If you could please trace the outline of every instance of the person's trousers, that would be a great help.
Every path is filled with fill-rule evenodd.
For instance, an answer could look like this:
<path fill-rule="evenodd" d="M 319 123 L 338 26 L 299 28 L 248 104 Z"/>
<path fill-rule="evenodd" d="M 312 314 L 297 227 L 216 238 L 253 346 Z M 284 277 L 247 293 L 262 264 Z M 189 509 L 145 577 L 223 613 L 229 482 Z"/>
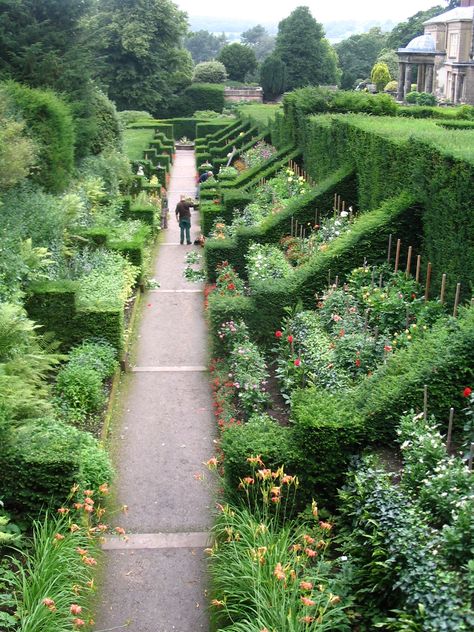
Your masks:
<path fill-rule="evenodd" d="M 184 242 L 184 236 L 186 233 L 186 240 L 187 244 L 191 244 L 190 230 L 191 224 L 190 220 L 183 219 L 179 221 L 180 231 L 180 243 L 183 244 Z"/>

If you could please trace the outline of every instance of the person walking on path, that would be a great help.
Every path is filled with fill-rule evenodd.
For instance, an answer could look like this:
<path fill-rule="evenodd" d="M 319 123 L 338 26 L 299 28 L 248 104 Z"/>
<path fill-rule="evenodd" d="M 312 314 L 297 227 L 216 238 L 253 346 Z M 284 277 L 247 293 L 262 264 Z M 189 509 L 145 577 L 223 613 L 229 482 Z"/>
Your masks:
<path fill-rule="evenodd" d="M 181 195 L 175 211 L 177 220 L 179 224 L 180 228 L 180 244 L 184 244 L 184 237 L 186 233 L 186 242 L 188 245 L 192 244 L 190 235 L 191 219 L 191 213 L 190 209 L 193 207 L 193 203 L 189 201 L 186 201 L 185 196 Z"/>

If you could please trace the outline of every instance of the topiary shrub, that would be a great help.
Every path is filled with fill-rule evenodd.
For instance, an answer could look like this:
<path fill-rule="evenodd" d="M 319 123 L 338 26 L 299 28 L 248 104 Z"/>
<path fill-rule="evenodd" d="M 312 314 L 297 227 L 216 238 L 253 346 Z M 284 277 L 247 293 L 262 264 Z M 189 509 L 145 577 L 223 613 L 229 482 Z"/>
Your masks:
<path fill-rule="evenodd" d="M 0 470 L 2 474 L 2 498 L 12 509 L 35 516 L 48 507 L 58 508 L 69 496 L 72 485 L 77 484 L 84 488 L 97 489 L 102 483 L 110 482 L 112 475 L 112 466 L 106 453 L 90 433 L 81 431 L 51 418 L 47 418 L 10 430 L 6 437 L 0 456 Z"/>
<path fill-rule="evenodd" d="M 194 70 L 192 79 L 193 83 L 207 83 L 216 84 L 223 83 L 227 78 L 227 72 L 223 63 L 218 61 L 208 61 L 197 64 Z"/>
<path fill-rule="evenodd" d="M 224 86 L 213 83 L 193 83 L 184 90 L 184 97 L 190 100 L 191 104 L 191 112 L 188 114 L 192 114 L 197 110 L 213 110 L 217 112 L 222 112 L 224 105 Z"/>
<path fill-rule="evenodd" d="M 98 154 L 105 150 L 120 149 L 122 141 L 122 135 L 121 126 L 116 108 L 113 102 L 103 93 L 97 90 L 92 97 L 91 102 L 95 129 L 89 140 L 89 149 L 92 154 Z"/>

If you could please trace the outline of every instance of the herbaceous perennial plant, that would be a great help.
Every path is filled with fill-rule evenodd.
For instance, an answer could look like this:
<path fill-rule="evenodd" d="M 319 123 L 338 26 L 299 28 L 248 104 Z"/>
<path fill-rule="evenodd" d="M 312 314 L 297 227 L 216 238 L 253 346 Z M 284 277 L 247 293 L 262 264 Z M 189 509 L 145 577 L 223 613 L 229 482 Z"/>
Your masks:
<path fill-rule="evenodd" d="M 220 630 L 254 632 L 281 630 L 296 632 L 311 630 L 341 632 L 351 630 L 345 610 L 349 605 L 343 589 L 343 579 L 346 572 L 345 561 L 329 562 L 327 554 L 330 544 L 332 524 L 319 520 L 317 507 L 313 501 L 311 519 L 297 522 L 289 518 L 299 479 L 285 473 L 282 467 L 274 471 L 266 467 L 259 456 L 248 458 L 252 470 L 250 475 L 242 479 L 239 486 L 243 500 L 241 505 L 218 505 L 220 510 L 214 530 L 215 541 L 212 548 L 208 549 L 213 587 L 213 617 Z"/>

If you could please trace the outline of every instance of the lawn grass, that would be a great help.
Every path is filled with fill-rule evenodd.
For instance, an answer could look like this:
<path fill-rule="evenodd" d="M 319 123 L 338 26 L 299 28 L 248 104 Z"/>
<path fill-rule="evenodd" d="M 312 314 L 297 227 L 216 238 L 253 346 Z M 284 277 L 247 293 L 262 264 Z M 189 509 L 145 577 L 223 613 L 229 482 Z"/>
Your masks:
<path fill-rule="evenodd" d="M 150 128 L 146 129 L 126 129 L 123 134 L 124 142 L 124 151 L 130 161 L 139 160 L 143 158 L 143 152 L 149 145 L 150 141 L 154 139 L 155 132 L 154 128 Z"/>
<path fill-rule="evenodd" d="M 238 108 L 238 111 L 243 121 L 249 121 L 258 127 L 260 131 L 264 131 L 269 128 L 270 123 L 273 121 L 277 112 L 281 110 L 281 105 L 259 104 L 253 104 L 249 105 L 244 105 Z"/>

